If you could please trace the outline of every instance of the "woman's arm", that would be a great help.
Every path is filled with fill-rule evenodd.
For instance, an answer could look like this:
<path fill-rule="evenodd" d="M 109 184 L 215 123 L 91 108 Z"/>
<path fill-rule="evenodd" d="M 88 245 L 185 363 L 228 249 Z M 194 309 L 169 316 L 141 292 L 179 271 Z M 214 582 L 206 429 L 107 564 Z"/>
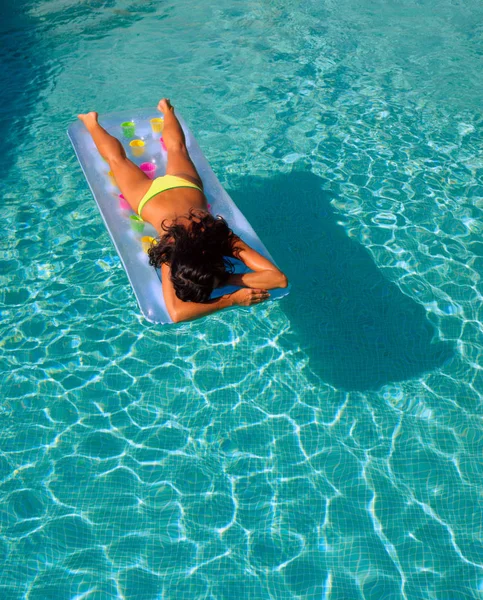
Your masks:
<path fill-rule="evenodd" d="M 226 283 L 230 285 L 241 286 L 252 288 L 261 288 L 265 289 L 284 288 L 288 287 L 288 281 L 286 275 L 281 271 L 269 260 L 263 256 L 237 237 L 234 243 L 234 256 L 239 259 L 253 271 L 249 273 L 239 274 L 233 274 L 229 276 Z"/>
<path fill-rule="evenodd" d="M 168 265 L 163 264 L 161 269 L 162 273 L 162 286 L 164 298 L 168 312 L 173 322 L 189 321 L 235 305 L 242 306 L 247 306 L 261 302 L 267 299 L 269 295 L 267 291 L 263 289 L 238 290 L 234 292 L 209 301 L 206 303 L 184 302 L 177 297 L 171 280 L 170 269 Z"/>

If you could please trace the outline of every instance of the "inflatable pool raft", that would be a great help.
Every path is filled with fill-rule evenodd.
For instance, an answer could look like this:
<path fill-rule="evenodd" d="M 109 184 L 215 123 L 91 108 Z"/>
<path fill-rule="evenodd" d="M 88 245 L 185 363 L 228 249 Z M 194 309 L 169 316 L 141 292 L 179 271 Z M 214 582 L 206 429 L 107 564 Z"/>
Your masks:
<path fill-rule="evenodd" d="M 160 270 L 150 266 L 145 251 L 157 234 L 153 227 L 136 216 L 122 197 L 110 172 L 108 164 L 102 159 L 84 125 L 79 121 L 70 125 L 67 132 L 105 224 L 131 284 L 142 314 L 149 321 L 155 323 L 172 323 L 165 305 L 162 291 Z M 141 109 L 128 113 L 113 113 L 100 116 L 99 121 L 106 130 L 121 141 L 129 158 L 146 171 L 151 178 L 165 175 L 167 155 L 162 138 L 162 116 L 153 109 Z M 236 234 L 261 254 L 273 261 L 269 253 L 248 222 L 221 185 L 184 120 L 176 113 L 184 132 L 189 153 L 202 179 L 210 211 L 215 215 L 221 215 Z M 270 290 L 271 299 L 278 299 L 289 293 L 289 288 Z M 214 290 L 212 297 L 217 297 L 237 289 L 229 286 Z M 246 271 L 246 267 L 239 261 L 233 260 L 237 272 Z"/>

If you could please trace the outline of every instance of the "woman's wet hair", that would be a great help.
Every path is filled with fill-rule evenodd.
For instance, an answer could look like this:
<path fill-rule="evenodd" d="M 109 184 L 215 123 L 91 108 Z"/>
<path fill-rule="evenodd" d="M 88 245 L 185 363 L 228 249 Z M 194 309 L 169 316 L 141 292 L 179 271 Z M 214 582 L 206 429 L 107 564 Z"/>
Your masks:
<path fill-rule="evenodd" d="M 234 269 L 233 264 L 228 257 L 237 255 L 236 242 L 238 238 L 232 231 L 222 217 L 216 217 L 205 211 L 191 209 L 188 217 L 184 218 L 184 222 L 174 221 L 169 227 L 163 222 L 161 227 L 165 233 L 160 238 L 148 251 L 150 265 L 160 268 L 163 263 L 169 265 L 171 270 L 171 279 L 177 297 L 184 301 L 203 303 L 208 301 L 216 284 L 223 283 Z"/>

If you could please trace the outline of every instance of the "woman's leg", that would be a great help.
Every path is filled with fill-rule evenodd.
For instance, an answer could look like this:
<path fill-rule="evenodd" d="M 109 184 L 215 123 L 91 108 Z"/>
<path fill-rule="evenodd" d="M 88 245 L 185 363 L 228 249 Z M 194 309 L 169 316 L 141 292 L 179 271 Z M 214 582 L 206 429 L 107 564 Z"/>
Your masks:
<path fill-rule="evenodd" d="M 203 189 L 203 184 L 199 175 L 189 155 L 186 145 L 185 137 L 181 126 L 168 99 L 161 99 L 158 105 L 158 109 L 164 114 L 164 122 L 163 137 L 168 153 L 166 174 L 180 176 L 198 185 Z"/>
<path fill-rule="evenodd" d="M 98 123 L 98 115 L 95 111 L 90 113 L 77 115 L 84 124 L 91 135 L 96 146 L 101 156 L 107 160 L 118 186 L 121 192 L 136 213 L 140 201 L 148 190 L 152 182 L 144 172 L 131 161 L 126 156 L 124 149 L 121 144 L 117 139 L 106 132 Z"/>

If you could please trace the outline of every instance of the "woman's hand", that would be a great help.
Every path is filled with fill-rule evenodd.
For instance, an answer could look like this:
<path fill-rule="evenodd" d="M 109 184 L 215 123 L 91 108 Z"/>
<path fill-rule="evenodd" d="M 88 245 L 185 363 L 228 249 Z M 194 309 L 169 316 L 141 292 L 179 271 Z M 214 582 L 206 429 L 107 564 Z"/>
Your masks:
<path fill-rule="evenodd" d="M 248 306 L 260 303 L 268 299 L 270 295 L 267 290 L 262 289 L 246 288 L 241 289 L 236 291 L 231 294 L 231 298 L 234 305 L 241 306 Z"/>

